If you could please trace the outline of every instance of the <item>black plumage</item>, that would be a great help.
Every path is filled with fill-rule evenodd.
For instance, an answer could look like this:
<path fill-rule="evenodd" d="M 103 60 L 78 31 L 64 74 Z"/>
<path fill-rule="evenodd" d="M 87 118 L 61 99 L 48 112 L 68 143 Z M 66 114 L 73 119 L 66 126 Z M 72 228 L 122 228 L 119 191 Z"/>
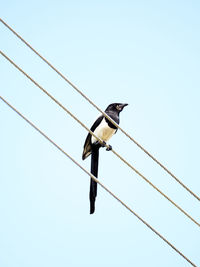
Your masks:
<path fill-rule="evenodd" d="M 90 133 L 89 132 L 85 141 L 82 157 L 83 160 L 87 158 L 90 154 L 91 156 L 91 172 L 97 179 L 98 175 L 98 170 L 99 152 L 99 148 L 105 146 L 105 142 L 107 142 L 112 136 L 114 134 L 117 132 L 117 127 L 114 125 L 106 118 L 102 115 L 95 121 L 91 128 L 91 131 L 99 138 L 103 141 L 104 141 L 104 144 L 100 144 L 100 143 L 93 135 L 92 137 Z M 119 115 L 123 108 L 129 104 L 114 103 L 109 105 L 105 111 L 106 114 L 110 117 L 118 124 L 119 124 Z M 92 179 L 91 178 L 90 187 L 90 195 L 89 193 L 90 201 L 90 214 L 94 213 L 95 209 L 95 201 L 97 194 L 97 183 Z M 113 148 L 110 146 L 107 150 L 111 150 Z"/>

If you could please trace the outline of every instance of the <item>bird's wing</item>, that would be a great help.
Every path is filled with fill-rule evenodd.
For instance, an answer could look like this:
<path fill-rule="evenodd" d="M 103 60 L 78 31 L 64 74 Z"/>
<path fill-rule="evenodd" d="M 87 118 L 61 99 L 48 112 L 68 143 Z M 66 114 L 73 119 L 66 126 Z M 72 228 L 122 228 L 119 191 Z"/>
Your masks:
<path fill-rule="evenodd" d="M 91 145 L 91 135 L 89 132 L 86 138 L 83 151 L 82 158 L 83 160 L 88 157 L 91 153 L 92 148 Z M 90 129 L 93 133 L 95 129 L 96 129 L 103 119 L 103 116 L 100 116 L 94 123 L 91 128 L 92 129 Z"/>

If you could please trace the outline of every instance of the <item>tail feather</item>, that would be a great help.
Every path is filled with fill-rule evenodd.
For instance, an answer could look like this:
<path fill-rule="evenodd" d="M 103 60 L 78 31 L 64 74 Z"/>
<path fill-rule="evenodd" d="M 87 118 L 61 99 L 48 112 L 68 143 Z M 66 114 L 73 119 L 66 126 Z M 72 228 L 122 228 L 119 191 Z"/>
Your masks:
<path fill-rule="evenodd" d="M 91 172 L 97 179 L 98 175 L 98 170 L 99 152 L 99 147 L 94 146 L 92 149 L 91 160 Z M 95 210 L 95 201 L 97 194 L 97 184 L 91 177 L 90 188 L 90 214 L 93 214 Z"/>

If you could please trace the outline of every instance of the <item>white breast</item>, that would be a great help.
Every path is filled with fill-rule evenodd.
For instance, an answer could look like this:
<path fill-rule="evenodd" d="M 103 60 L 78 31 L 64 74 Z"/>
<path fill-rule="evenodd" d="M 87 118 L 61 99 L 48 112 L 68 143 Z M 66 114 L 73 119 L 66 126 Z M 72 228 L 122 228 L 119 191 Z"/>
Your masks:
<path fill-rule="evenodd" d="M 104 117 L 103 119 L 97 128 L 95 129 L 94 134 L 101 139 L 106 142 L 111 138 L 116 131 L 116 129 L 110 128 L 107 123 Z M 98 140 L 96 138 L 92 136 L 91 142 L 94 143 Z"/>

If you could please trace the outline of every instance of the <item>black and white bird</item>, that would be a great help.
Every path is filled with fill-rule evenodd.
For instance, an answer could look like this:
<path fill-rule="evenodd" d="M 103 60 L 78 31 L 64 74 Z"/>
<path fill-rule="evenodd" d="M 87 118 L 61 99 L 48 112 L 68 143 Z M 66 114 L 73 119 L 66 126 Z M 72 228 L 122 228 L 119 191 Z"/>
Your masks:
<path fill-rule="evenodd" d="M 99 152 L 99 148 L 101 147 L 105 147 L 106 143 L 117 131 L 117 127 L 110 122 L 107 118 L 102 115 L 94 122 L 94 123 L 91 128 L 91 130 L 97 137 L 101 139 L 104 143 L 102 144 L 93 136 L 92 136 L 89 132 L 85 141 L 82 157 L 83 161 L 85 159 L 91 154 L 91 172 L 97 179 L 98 175 L 98 168 Z M 119 124 L 119 115 L 123 108 L 129 104 L 114 103 L 112 104 L 111 104 L 106 108 L 105 113 L 111 118 L 118 124 Z M 90 187 L 90 195 L 89 193 L 90 201 L 90 214 L 94 213 L 95 209 L 95 201 L 97 194 L 97 183 L 92 179 L 91 178 Z M 108 151 L 112 149 L 111 145 L 110 147 L 106 149 Z"/>

